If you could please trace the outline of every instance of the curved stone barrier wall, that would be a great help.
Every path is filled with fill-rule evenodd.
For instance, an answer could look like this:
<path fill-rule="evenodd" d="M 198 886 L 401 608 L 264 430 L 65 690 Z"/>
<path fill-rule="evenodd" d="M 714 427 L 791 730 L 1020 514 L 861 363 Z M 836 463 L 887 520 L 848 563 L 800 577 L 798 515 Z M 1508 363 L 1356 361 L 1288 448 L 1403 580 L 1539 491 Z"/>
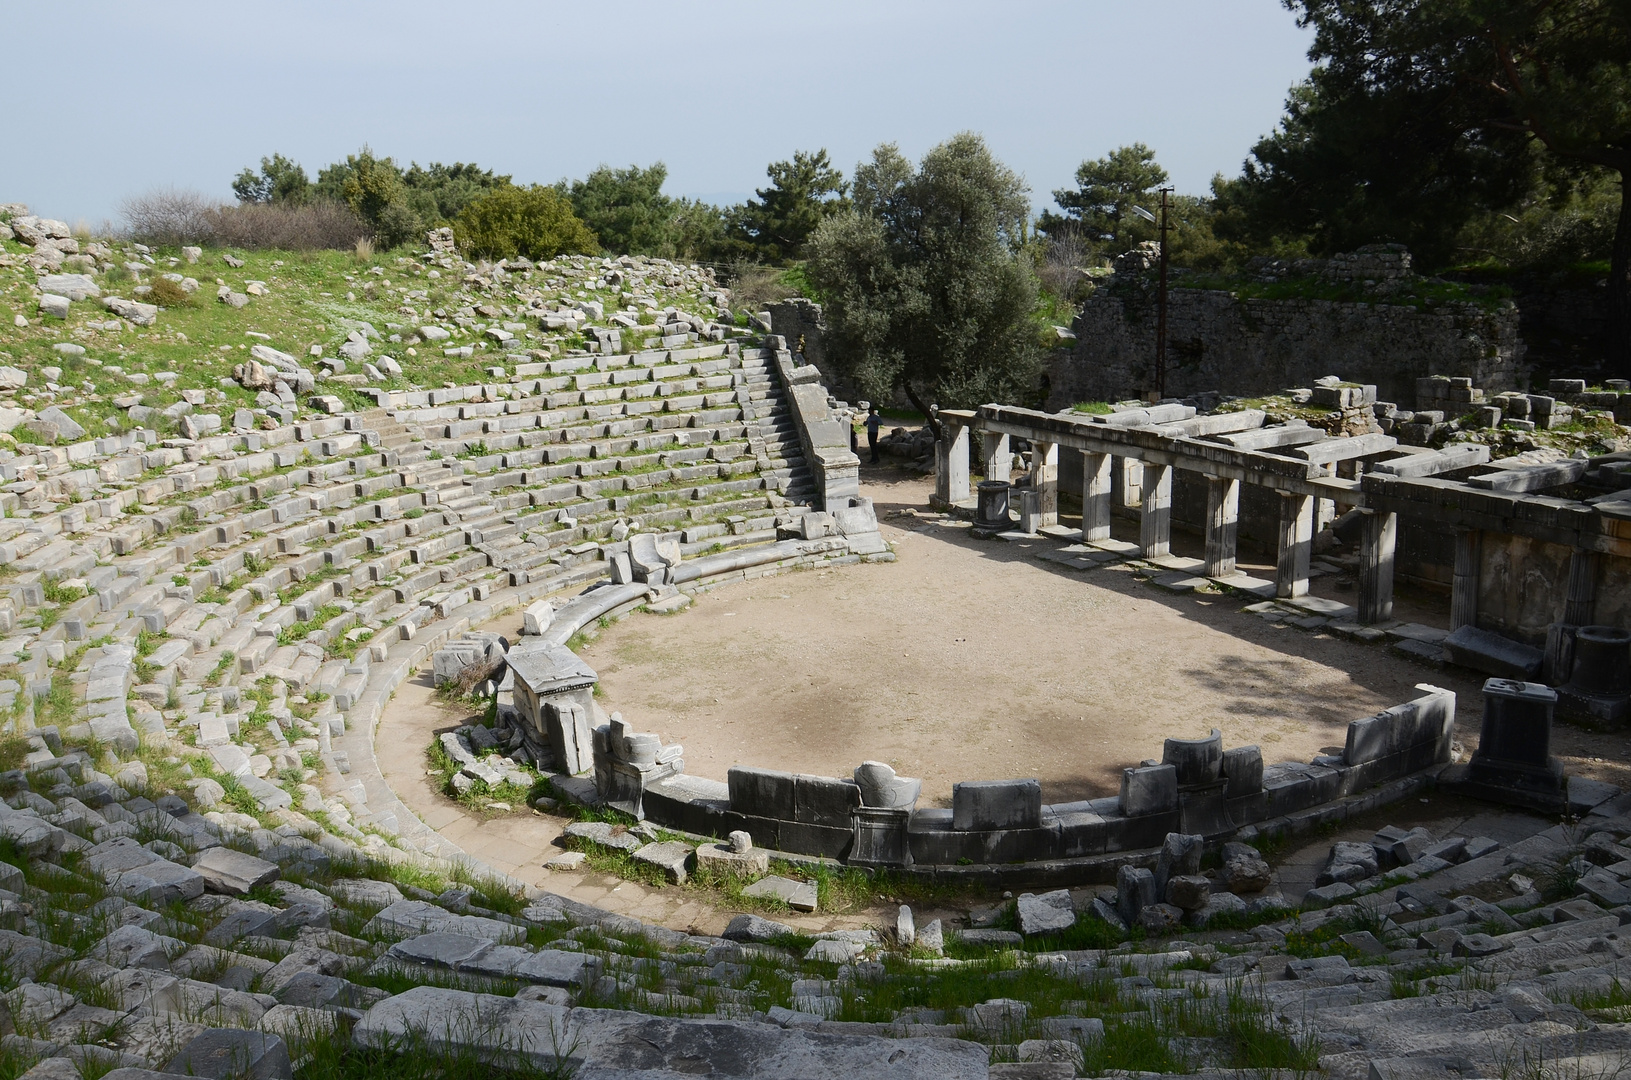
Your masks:
<path fill-rule="evenodd" d="M 1257 746 L 1224 749 L 1219 731 L 1199 740 L 1167 740 L 1161 761 L 1125 769 L 1118 795 L 1092 800 L 1044 805 L 1037 779 L 967 781 L 954 785 L 951 809 L 917 807 L 919 785 L 876 762 L 864 763 L 850 779 L 736 766 L 724 782 L 685 774 L 682 749 L 631 729 L 616 712 L 606 717 L 587 693 L 595 674 L 565 646 L 580 631 L 603 617 L 617 617 L 682 586 L 690 591 L 821 561 L 859 558 L 852 549 L 870 550 L 877 533 L 869 504 L 861 503 L 830 516 L 849 533 L 819 538 L 828 514 L 807 514 L 792 528 L 812 539 L 791 538 L 689 560 L 675 559 L 679 549 L 634 551 L 628 572 L 638 580 L 592 586 L 554 611 L 546 603 L 527 610 L 527 635 L 509 653 L 513 699 L 501 696 L 501 715 L 522 729 L 539 759 L 563 771 L 556 786 L 580 800 L 607 802 L 653 822 L 693 834 L 721 837 L 742 829 L 760 846 L 787 854 L 837 859 L 853 864 L 918 869 L 1027 865 L 1079 880 L 1112 876 L 1116 864 L 1157 848 L 1170 831 L 1220 839 L 1337 818 L 1415 790 L 1432 772 L 1450 763 L 1456 700 L 1453 692 L 1422 684 L 1423 696 L 1350 724 L 1343 754 L 1266 765 Z M 607 554 L 617 576 L 624 553 L 614 548 Z"/>
<path fill-rule="evenodd" d="M 1118 796 L 1045 805 L 1036 779 L 962 782 L 954 785 L 952 808 L 867 805 L 860 779 L 845 779 L 739 767 L 731 768 L 727 784 L 684 775 L 657 780 L 644 793 L 642 808 L 647 819 L 689 832 L 722 837 L 740 828 L 770 848 L 866 864 L 905 867 L 1082 862 L 1075 869 L 1086 877 L 1113 875 L 1115 861 L 1099 858 L 1158 848 L 1169 831 L 1216 839 L 1290 826 L 1295 815 L 1343 817 L 1357 796 L 1365 808 L 1385 800 L 1364 795 L 1399 797 L 1416 785 L 1396 785 L 1450 763 L 1456 699 L 1452 692 L 1423 684 L 1423 696 L 1350 724 L 1344 754 L 1265 766 L 1257 746 L 1223 749 L 1219 733 L 1198 741 L 1168 740 L 1162 763 L 1125 769 Z"/>

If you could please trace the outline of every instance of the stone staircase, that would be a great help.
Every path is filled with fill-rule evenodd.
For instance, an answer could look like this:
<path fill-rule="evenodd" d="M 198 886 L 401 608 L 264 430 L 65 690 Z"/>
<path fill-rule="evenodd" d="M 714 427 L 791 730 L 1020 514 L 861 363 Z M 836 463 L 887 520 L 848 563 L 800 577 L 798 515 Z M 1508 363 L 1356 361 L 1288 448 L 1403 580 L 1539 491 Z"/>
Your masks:
<path fill-rule="evenodd" d="M 777 478 L 779 489 L 785 497 L 797 502 L 808 502 L 816 496 L 815 484 L 804 455 L 798 430 L 783 387 L 770 369 L 769 361 L 762 357 L 743 357 L 743 374 L 755 426 L 749 437 L 750 446 L 761 468 Z"/>

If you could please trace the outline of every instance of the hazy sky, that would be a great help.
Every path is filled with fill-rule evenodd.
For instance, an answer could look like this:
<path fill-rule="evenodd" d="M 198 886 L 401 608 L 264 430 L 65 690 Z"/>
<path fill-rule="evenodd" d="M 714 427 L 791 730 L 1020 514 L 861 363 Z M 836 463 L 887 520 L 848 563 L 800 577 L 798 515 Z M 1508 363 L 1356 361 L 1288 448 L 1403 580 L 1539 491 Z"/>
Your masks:
<path fill-rule="evenodd" d="M 156 186 L 187 187 L 227 199 L 236 171 L 277 150 L 315 171 L 365 144 L 400 161 L 475 161 L 529 183 L 583 175 L 597 164 L 668 163 L 668 192 L 730 203 L 752 194 L 769 162 L 824 145 L 846 174 L 879 142 L 894 141 L 913 159 L 959 129 L 981 132 L 1001 159 L 1027 177 L 1038 212 L 1083 161 L 1135 140 L 1151 145 L 1181 191 L 1202 193 L 1214 172 L 1236 173 L 1252 143 L 1276 124 L 1288 88 L 1308 72 L 1307 37 L 1277 0 L 1093 0 L 729 2 L 596 2 L 274 0 L 266 4 L 88 2 L 74 4 L 71 19 L 58 3 L 16 4 L 6 15 L 8 49 L 0 80 L 15 121 L 0 157 L 0 201 L 25 201 L 40 213 L 69 220 L 117 218 L 120 199 Z"/>

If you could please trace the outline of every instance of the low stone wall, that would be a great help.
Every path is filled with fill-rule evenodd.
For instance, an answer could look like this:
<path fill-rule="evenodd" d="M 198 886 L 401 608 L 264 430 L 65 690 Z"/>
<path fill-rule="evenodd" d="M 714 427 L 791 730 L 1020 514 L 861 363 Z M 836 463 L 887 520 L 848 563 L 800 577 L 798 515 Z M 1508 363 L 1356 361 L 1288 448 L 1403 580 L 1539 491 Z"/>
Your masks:
<path fill-rule="evenodd" d="M 725 783 L 682 774 L 659 780 L 644 792 L 644 815 L 654 822 L 695 834 L 718 836 L 745 829 L 759 845 L 782 851 L 872 864 L 922 868 L 1023 863 L 1051 864 L 1050 879 L 1107 880 L 1120 860 L 1105 857 L 1157 848 L 1170 831 L 1219 840 L 1321 807 L 1449 763 L 1457 702 L 1452 692 L 1423 684 L 1423 696 L 1350 724 L 1343 754 L 1265 766 L 1258 746 L 1224 749 L 1219 732 L 1199 741 L 1168 740 L 1161 764 L 1128 768 L 1117 796 L 1062 804 L 1043 805 L 1038 780 L 971 781 L 955 785 L 951 809 L 866 805 L 860 776 L 848 779 L 733 766 Z"/>
<path fill-rule="evenodd" d="M 1375 384 L 1382 399 L 1411 400 L 1417 378 L 1427 373 L 1470 377 L 1477 385 L 1499 391 L 1517 387 L 1524 347 L 1519 335 L 1517 309 L 1508 302 L 1493 309 L 1476 303 L 1450 303 L 1421 308 L 1399 304 L 1297 299 L 1278 300 L 1242 299 L 1229 292 L 1176 287 L 1169 292 L 1167 393 L 1181 397 L 1208 390 L 1240 395 L 1256 395 L 1308 384 L 1334 371 L 1360 383 Z M 1050 366 L 1048 409 L 1061 409 L 1083 400 L 1114 401 L 1137 396 L 1154 387 L 1156 289 L 1141 277 L 1124 282 L 1119 275 L 1089 298 L 1074 324 L 1077 346 Z"/>

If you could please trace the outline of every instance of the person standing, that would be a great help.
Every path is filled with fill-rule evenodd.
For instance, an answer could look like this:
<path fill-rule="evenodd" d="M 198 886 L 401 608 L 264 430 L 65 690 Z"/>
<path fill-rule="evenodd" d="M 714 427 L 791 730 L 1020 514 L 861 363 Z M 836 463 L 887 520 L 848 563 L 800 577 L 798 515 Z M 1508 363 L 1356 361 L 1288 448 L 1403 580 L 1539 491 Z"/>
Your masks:
<path fill-rule="evenodd" d="M 872 407 L 865 422 L 870 452 L 870 464 L 876 464 L 880 463 L 879 446 L 880 430 L 883 420 L 877 407 Z"/>

